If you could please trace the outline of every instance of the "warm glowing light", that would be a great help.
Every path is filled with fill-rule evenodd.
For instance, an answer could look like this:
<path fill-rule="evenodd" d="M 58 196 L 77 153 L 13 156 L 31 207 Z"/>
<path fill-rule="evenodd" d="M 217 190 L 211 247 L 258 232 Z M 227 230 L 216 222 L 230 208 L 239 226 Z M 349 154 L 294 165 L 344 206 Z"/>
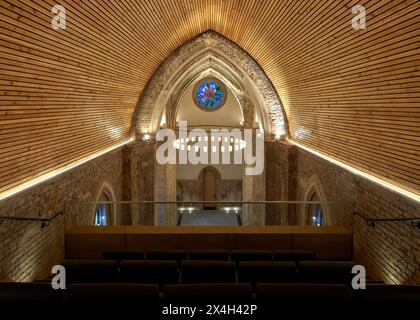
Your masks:
<path fill-rule="evenodd" d="M 343 168 L 353 173 L 354 174 L 367 179 L 371 181 L 389 189 L 402 195 L 415 200 L 416 201 L 420 202 L 420 196 L 414 193 L 381 179 L 370 174 L 362 171 L 344 163 L 340 161 L 336 160 L 309 148 L 302 145 L 292 140 L 288 139 L 288 141 L 292 143 L 298 147 L 307 151 L 330 162 Z"/>
<path fill-rule="evenodd" d="M 107 130 L 110 137 L 115 140 L 120 139 L 122 137 L 123 133 L 122 129 L 117 127 L 107 127 L 106 131 Z"/>
<path fill-rule="evenodd" d="M 198 138 L 194 137 L 189 138 L 185 138 L 176 139 L 173 143 L 174 147 L 179 150 L 183 150 L 187 149 L 188 151 L 192 150 L 191 147 L 191 143 L 189 146 L 188 142 L 193 143 L 196 141 L 202 141 L 200 135 Z M 246 149 L 245 148 L 247 144 L 245 140 L 231 137 L 230 140 L 228 137 L 224 137 L 223 141 L 227 144 L 230 142 L 235 144 L 235 151 Z M 217 137 L 211 136 L 211 141 L 215 142 L 216 141 L 222 142 L 222 137 Z M 204 141 L 208 142 L 210 140 L 207 135 L 204 137 Z M 232 152 L 234 146 L 229 144 L 229 151 Z M 213 146 L 212 152 L 216 152 L 217 147 Z M 200 151 L 199 150 L 199 146 L 195 145 L 196 152 Z M 207 146 L 204 147 L 205 152 L 207 152 Z M 226 148 L 222 146 L 220 149 L 225 150 Z M 261 135 L 261 133 L 258 134 Z"/>
<path fill-rule="evenodd" d="M 166 117 L 165 112 L 162 116 L 160 123 L 160 125 L 161 127 L 165 125 L 166 123 Z"/>
<path fill-rule="evenodd" d="M 293 134 L 297 139 L 305 139 L 309 138 L 311 134 L 310 130 L 309 130 L 304 127 L 301 126 L 297 128 Z"/>
<path fill-rule="evenodd" d="M 108 148 L 77 161 L 70 164 L 61 168 L 51 171 L 39 177 L 30 180 L 18 186 L 4 192 L 0 194 L 0 201 L 12 196 L 20 192 L 39 184 L 68 171 L 87 162 L 103 155 L 116 149 L 133 141 L 135 138 L 131 138 L 121 143 Z"/>

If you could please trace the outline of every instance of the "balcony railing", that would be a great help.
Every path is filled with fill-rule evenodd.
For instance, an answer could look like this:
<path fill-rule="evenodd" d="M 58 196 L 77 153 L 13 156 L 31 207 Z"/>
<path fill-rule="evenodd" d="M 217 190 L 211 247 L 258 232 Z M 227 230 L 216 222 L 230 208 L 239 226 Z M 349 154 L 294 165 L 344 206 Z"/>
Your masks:
<path fill-rule="evenodd" d="M 367 225 L 371 227 L 375 227 L 377 223 L 396 222 L 410 222 L 412 225 L 420 230 L 420 217 L 392 217 L 376 218 L 378 217 L 372 218 L 358 212 L 353 212 L 353 217 L 359 217 L 363 219 L 367 224 Z"/>
<path fill-rule="evenodd" d="M 43 217 L 23 216 L 0 216 L 0 224 L 1 224 L 5 221 L 20 221 L 37 222 L 41 223 L 41 228 L 47 227 L 50 223 L 58 217 L 64 214 L 63 210 L 58 212 L 49 217 Z"/>

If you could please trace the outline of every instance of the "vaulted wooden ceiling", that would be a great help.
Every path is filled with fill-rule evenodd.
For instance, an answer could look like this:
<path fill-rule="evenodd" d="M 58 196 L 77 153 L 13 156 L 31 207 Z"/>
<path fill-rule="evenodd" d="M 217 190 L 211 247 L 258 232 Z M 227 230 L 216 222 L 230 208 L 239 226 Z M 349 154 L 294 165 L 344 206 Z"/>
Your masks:
<path fill-rule="evenodd" d="M 420 150 L 419 29 L 420 2 L 413 0 L 263 0 L 199 0 L 39 1 L 1 0 L 0 7 L 0 193 L 40 175 L 127 139 L 135 105 L 147 81 L 160 64 L 173 50 L 201 32 L 212 29 L 238 44 L 259 63 L 273 83 L 286 109 L 290 128 L 290 138 L 306 146 L 415 192 L 419 194 Z M 352 8 L 357 3 L 367 8 L 367 30 L 355 30 L 351 28 Z M 59 2 L 67 9 L 67 29 L 53 31 L 51 8 Z"/>

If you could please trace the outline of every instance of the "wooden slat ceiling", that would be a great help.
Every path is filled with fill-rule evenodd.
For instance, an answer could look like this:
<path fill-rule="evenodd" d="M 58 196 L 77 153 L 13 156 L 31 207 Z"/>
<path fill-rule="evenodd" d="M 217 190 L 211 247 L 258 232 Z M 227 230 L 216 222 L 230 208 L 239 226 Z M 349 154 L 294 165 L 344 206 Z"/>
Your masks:
<path fill-rule="evenodd" d="M 287 112 L 290 129 L 290 138 L 320 152 L 415 192 L 419 193 L 420 84 L 419 23 L 419 1 L 413 0 L 301 0 L 246 0 L 199 0 L 39 1 L 1 0 L 0 8 L 0 193 L 42 174 L 127 139 L 133 110 L 145 84 L 159 65 L 173 50 L 201 32 L 212 29 L 238 44 L 262 66 L 278 92 Z M 351 26 L 351 7 L 356 4 L 365 5 L 367 14 L 367 30 L 354 30 Z M 51 28 L 52 6 L 59 3 L 67 8 L 67 29 L 56 31 Z"/>

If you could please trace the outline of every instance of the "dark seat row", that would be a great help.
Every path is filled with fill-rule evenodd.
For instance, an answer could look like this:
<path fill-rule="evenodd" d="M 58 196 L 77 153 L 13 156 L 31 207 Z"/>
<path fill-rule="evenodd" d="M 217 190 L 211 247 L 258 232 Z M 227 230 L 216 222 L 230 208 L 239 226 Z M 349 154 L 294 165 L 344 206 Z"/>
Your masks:
<path fill-rule="evenodd" d="M 104 251 L 102 255 L 104 259 L 119 260 L 174 260 L 179 262 L 182 260 L 208 260 L 231 261 L 268 261 L 272 260 L 279 261 L 309 261 L 315 259 L 315 253 L 312 251 L 300 250 L 279 250 L 275 251 L 257 250 L 234 250 L 230 251 L 224 250 L 195 250 L 191 251 L 175 250 L 152 250 L 147 252 L 136 250 L 114 250 L 110 251 Z"/>
<path fill-rule="evenodd" d="M 134 302 L 141 305 L 154 306 L 161 301 L 165 303 L 212 303 L 216 302 L 227 303 L 250 303 L 254 301 L 259 304 L 276 305 L 283 303 L 311 301 L 340 301 L 344 302 L 353 301 L 420 301 L 420 286 L 386 285 L 373 284 L 367 286 L 366 290 L 351 290 L 348 286 L 332 284 L 257 284 L 254 295 L 249 284 L 194 284 L 168 285 L 164 287 L 163 295 L 159 294 L 158 286 L 151 284 L 147 285 L 133 284 L 78 284 L 70 285 L 64 290 L 53 290 L 50 284 L 42 283 L 0 283 L 0 302 L 9 301 L 49 301 L 56 300 L 93 301 L 97 300 L 106 301 L 113 301 Z"/>
<path fill-rule="evenodd" d="M 150 283 L 157 283 L 162 289 L 165 284 L 190 283 L 233 283 L 237 282 L 250 283 L 254 288 L 256 283 L 292 283 L 296 282 L 313 283 L 333 283 L 350 285 L 352 276 L 351 270 L 355 263 L 343 261 L 303 261 L 299 262 L 273 261 L 242 261 L 237 265 L 231 261 L 201 261 L 183 260 L 179 268 L 176 261 L 156 260 L 124 260 L 120 261 L 114 260 L 66 260 L 62 263 L 66 270 L 67 283 L 116 283 L 116 282 L 145 284 Z"/>

